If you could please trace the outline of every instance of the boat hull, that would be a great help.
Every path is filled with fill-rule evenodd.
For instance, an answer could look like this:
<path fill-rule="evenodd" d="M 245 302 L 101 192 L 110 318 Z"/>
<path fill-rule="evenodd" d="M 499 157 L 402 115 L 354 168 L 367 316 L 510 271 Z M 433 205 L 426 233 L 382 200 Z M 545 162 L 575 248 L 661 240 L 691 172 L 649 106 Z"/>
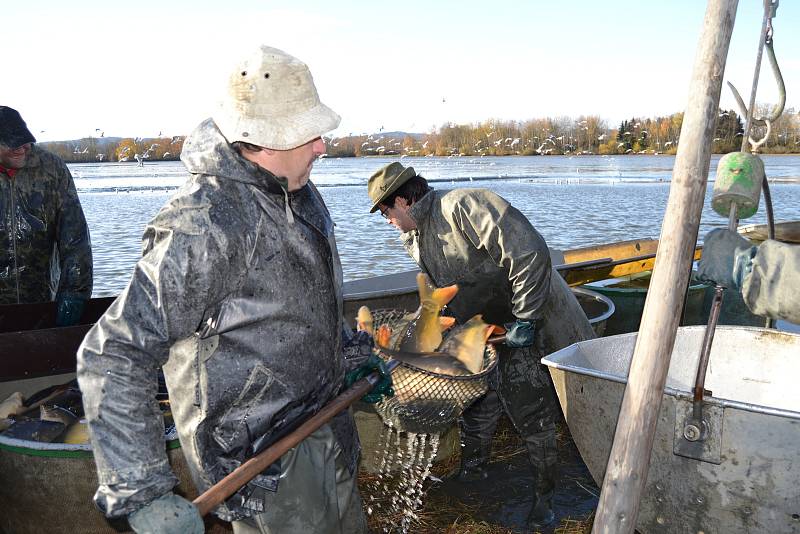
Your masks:
<path fill-rule="evenodd" d="M 48 449 L 41 449 L 42 444 L 17 440 L 4 440 L 0 445 L 0 501 L 3 511 L 0 515 L 0 532 L 19 534 L 59 533 L 70 534 L 111 534 L 118 532 L 93 505 L 92 498 L 98 486 L 92 451 L 82 450 L 78 447 L 61 444 L 46 444 Z M 173 471 L 179 479 L 179 485 L 175 488 L 176 492 L 189 499 L 195 498 L 197 494 L 181 450 L 176 440 L 168 445 L 167 455 Z M 228 524 L 209 516 L 206 520 L 206 532 L 217 534 L 231 531 Z"/>
<path fill-rule="evenodd" d="M 800 533 L 800 457 L 797 452 L 800 441 L 800 399 L 795 382 L 800 350 L 800 335 L 755 328 L 717 327 L 705 387 L 714 393 L 704 404 L 704 419 L 709 423 L 709 437 L 699 445 L 686 441 L 682 431 L 691 412 L 692 386 L 705 327 L 679 328 L 661 406 L 646 485 L 636 528 L 641 534 L 686 532 L 721 533 L 771 532 Z M 552 354 L 542 361 L 548 365 L 573 439 L 597 484 L 601 485 L 613 439 L 636 337 L 635 333 L 582 342 Z"/>

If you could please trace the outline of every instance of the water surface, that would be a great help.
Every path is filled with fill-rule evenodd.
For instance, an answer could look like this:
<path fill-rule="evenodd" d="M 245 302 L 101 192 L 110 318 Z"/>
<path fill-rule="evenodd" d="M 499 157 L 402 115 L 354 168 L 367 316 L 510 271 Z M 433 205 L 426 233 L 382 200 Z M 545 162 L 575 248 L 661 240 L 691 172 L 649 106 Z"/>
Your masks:
<path fill-rule="evenodd" d="M 674 157 L 637 155 L 620 157 L 580 156 L 453 158 L 402 158 L 402 162 L 430 180 L 435 188 L 482 187 L 494 190 L 523 212 L 553 248 L 563 249 L 637 238 L 658 238 L 667 200 Z M 95 296 L 116 295 L 127 283 L 134 265 L 141 253 L 141 235 L 146 224 L 188 175 L 180 162 L 159 162 L 140 167 L 134 163 L 70 164 L 91 231 L 95 266 Z M 398 232 L 377 214 L 370 214 L 366 183 L 371 173 L 397 158 L 324 158 L 315 165 L 311 178 L 320 189 L 336 224 L 337 239 L 346 281 L 415 268 L 399 242 Z M 800 219 L 800 156 L 763 156 L 767 175 L 772 181 L 771 190 L 776 220 Z M 700 238 L 711 228 L 725 226 L 728 222 L 711 210 L 709 185 L 701 221 Z M 766 222 L 763 200 L 759 212 L 742 224 Z M 719 156 L 712 158 L 709 175 L 712 181 Z"/>

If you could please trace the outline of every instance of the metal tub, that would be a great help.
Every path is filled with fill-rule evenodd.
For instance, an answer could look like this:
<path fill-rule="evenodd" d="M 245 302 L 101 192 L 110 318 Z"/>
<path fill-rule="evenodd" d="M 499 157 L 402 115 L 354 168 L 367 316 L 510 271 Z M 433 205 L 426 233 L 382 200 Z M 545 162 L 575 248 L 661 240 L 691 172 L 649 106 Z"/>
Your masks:
<path fill-rule="evenodd" d="M 678 329 L 652 451 L 648 477 L 636 528 L 642 533 L 800 533 L 800 388 L 797 383 L 800 366 L 800 335 L 757 328 L 722 326 L 716 329 L 705 386 L 712 394 L 704 404 L 704 418 L 710 429 L 706 441 L 690 443 L 683 436 L 683 428 L 691 409 L 693 384 L 705 327 L 695 326 Z M 549 367 L 563 411 L 576 445 L 596 482 L 601 485 L 612 443 L 637 333 L 632 333 L 586 341 L 570 346 L 541 360 Z"/>

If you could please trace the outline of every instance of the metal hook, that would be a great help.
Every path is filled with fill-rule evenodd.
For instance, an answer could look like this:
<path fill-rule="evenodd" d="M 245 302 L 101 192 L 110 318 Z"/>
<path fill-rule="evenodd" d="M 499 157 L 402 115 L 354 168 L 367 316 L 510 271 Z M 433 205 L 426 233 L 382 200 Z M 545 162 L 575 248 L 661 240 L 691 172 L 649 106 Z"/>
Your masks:
<path fill-rule="evenodd" d="M 769 137 L 771 133 L 771 122 L 768 118 L 763 120 L 766 126 L 766 130 L 765 134 L 761 139 L 757 141 L 753 139 L 753 137 L 749 136 L 748 139 L 751 145 L 751 153 L 756 154 L 761 145 L 765 143 Z"/>
<path fill-rule="evenodd" d="M 785 84 L 779 67 L 776 60 L 773 47 L 773 38 L 770 36 L 765 44 L 767 48 L 767 53 L 778 88 L 779 96 L 779 102 L 768 117 L 753 117 L 753 126 L 764 126 L 766 121 L 774 122 L 782 113 L 784 109 L 786 100 Z M 732 92 L 740 111 L 743 116 L 747 116 L 748 111 L 742 98 L 733 84 L 729 80 L 727 83 Z"/>

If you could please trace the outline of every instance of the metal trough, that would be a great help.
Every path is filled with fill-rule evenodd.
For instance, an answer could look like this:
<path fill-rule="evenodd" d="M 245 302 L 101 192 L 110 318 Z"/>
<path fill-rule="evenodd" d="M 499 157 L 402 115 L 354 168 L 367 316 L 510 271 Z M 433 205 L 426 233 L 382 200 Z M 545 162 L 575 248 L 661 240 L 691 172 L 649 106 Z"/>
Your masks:
<path fill-rule="evenodd" d="M 800 529 L 800 392 L 797 381 L 800 364 L 800 335 L 757 328 L 720 326 L 715 334 L 705 386 L 714 395 L 707 397 L 702 410 L 709 434 L 703 442 L 688 442 L 684 436 L 684 425 L 691 413 L 693 384 L 705 326 L 691 326 L 678 329 L 652 451 L 647 483 L 636 527 L 640 533 L 799 533 Z M 541 360 L 549 367 L 570 432 L 595 481 L 601 485 L 611 447 L 637 333 L 633 333 L 579 342 Z"/>

